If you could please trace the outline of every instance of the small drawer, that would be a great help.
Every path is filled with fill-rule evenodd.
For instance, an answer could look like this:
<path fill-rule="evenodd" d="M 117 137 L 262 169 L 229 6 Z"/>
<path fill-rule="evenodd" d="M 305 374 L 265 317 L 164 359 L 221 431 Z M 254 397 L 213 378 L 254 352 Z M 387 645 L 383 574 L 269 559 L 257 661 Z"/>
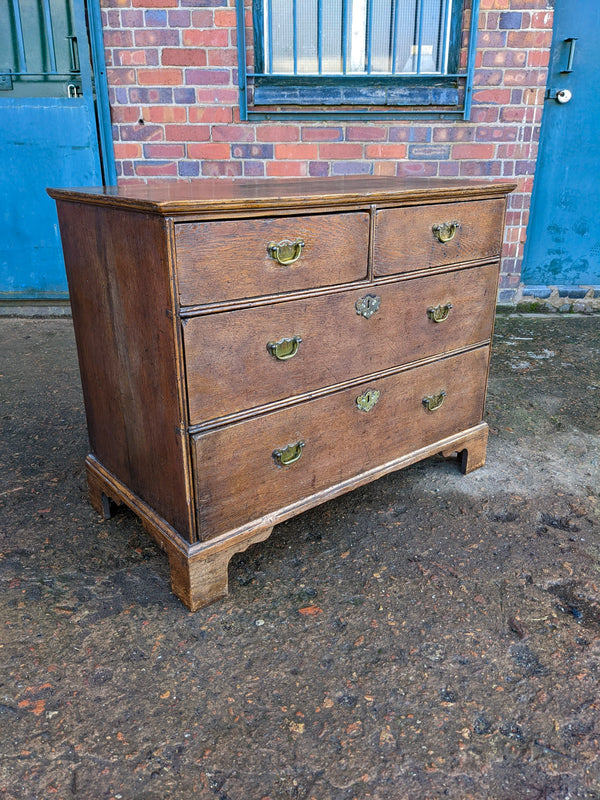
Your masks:
<path fill-rule="evenodd" d="M 255 219 L 215 222 L 182 223 L 175 226 L 176 253 L 180 300 L 184 306 L 275 294 L 360 280 L 367 277 L 369 218 L 367 213 L 355 212 L 341 214 Z"/>
<path fill-rule="evenodd" d="M 505 200 L 500 198 L 491 200 L 388 209 L 377 211 L 374 247 L 374 272 L 376 276 L 402 273 L 458 263 L 499 257 L 501 250 Z"/>
<path fill-rule="evenodd" d="M 495 306 L 498 270 L 495 264 L 442 274 L 343 291 L 318 297 L 189 318 L 183 322 L 190 424 L 195 424 L 332 385 L 488 340 L 491 335 Z M 370 302 L 375 306 L 365 311 L 363 307 Z"/>
<path fill-rule="evenodd" d="M 395 459 L 478 424 L 482 420 L 489 349 L 483 347 L 458 356 L 451 357 L 383 379 L 371 381 L 285 409 L 192 437 L 199 533 L 202 539 L 207 539 L 243 525 Z"/>

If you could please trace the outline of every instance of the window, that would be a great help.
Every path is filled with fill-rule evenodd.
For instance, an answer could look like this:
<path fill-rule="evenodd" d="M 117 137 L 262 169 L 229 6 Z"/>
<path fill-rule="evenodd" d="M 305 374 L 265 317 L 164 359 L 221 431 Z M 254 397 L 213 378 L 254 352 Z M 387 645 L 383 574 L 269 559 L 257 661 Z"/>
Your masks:
<path fill-rule="evenodd" d="M 395 114 L 468 115 L 475 43 L 478 0 L 474 0 L 466 68 L 459 72 L 459 64 L 463 22 L 463 0 L 253 0 L 254 72 L 240 71 L 240 94 L 244 116 L 376 116 Z M 238 0 L 238 43 L 241 66 L 245 63 L 243 48 L 246 38 L 244 28 L 244 0 Z"/>
<path fill-rule="evenodd" d="M 447 44 L 449 33 L 452 1 L 412 0 L 402 4 L 387 0 L 270 0 L 261 0 L 263 49 L 266 70 L 269 74 L 352 75 L 444 74 L 447 70 Z"/>

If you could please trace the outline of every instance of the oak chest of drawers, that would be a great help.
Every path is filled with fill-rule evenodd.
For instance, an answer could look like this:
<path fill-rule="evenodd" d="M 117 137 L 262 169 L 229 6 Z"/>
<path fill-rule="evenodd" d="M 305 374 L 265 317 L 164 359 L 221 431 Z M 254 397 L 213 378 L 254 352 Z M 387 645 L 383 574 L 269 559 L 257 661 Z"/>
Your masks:
<path fill-rule="evenodd" d="M 171 182 L 141 187 L 49 191 L 57 202 L 82 379 L 91 450 L 86 462 L 91 503 L 107 518 L 119 503 L 130 507 L 169 556 L 173 591 L 193 610 L 227 594 L 227 567 L 231 555 L 268 536 L 275 524 L 357 486 L 436 453 L 457 454 L 463 473 L 483 465 L 488 431 L 483 415 L 506 201 L 513 184 L 364 177 L 343 179 Z"/>

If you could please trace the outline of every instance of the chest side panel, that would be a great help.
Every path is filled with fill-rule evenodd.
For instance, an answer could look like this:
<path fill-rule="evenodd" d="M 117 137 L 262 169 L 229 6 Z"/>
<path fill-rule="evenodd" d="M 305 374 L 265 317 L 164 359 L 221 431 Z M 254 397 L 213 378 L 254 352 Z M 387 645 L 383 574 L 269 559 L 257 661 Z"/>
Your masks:
<path fill-rule="evenodd" d="M 186 538 L 193 539 L 185 453 L 185 438 L 182 434 L 183 412 L 178 389 L 178 355 L 172 311 L 172 296 L 165 222 L 158 217 L 108 208 L 59 202 L 58 208 L 80 366 L 91 450 L 102 464 Z"/>

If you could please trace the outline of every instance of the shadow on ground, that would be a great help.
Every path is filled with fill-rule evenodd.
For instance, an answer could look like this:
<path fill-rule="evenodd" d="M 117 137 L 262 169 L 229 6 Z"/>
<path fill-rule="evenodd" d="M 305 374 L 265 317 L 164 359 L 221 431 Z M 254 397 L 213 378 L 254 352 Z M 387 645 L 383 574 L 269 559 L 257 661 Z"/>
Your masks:
<path fill-rule="evenodd" d="M 102 523 L 87 502 L 83 460 L 88 451 L 71 320 L 0 320 L 1 516 L 0 725 L 1 735 L 0 797 L 9 800 L 89 798 L 127 800 L 364 800 L 482 800 L 598 800 L 600 796 L 600 541 L 598 492 L 600 468 L 600 325 L 597 317 L 499 317 L 486 408 L 491 430 L 487 467 L 463 478 L 454 464 L 435 458 L 387 477 L 277 527 L 270 539 L 231 560 L 229 598 L 192 615 L 170 593 L 167 561 L 128 511 Z"/>

